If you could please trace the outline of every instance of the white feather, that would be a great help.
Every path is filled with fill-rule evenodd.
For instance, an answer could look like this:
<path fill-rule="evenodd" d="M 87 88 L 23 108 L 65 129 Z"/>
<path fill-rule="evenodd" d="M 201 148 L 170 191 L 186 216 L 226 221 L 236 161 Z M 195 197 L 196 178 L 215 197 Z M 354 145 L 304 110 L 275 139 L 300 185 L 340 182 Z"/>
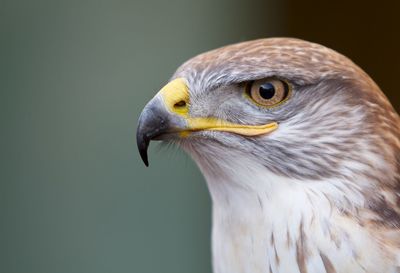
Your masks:
<path fill-rule="evenodd" d="M 302 181 L 273 174 L 263 166 L 236 151 L 219 153 L 217 145 L 207 150 L 187 145 L 183 145 L 198 164 L 206 179 L 213 200 L 213 222 L 212 241 L 213 265 L 215 273 L 255 273 L 280 272 L 288 273 L 295 272 L 304 273 L 299 264 L 296 244 L 300 243 L 303 235 L 304 251 L 307 272 L 328 272 L 320 255 L 325 255 L 332 264 L 337 273 L 358 272 L 397 272 L 380 246 L 378 240 L 371 238 L 371 233 L 359 226 L 355 220 L 342 214 L 340 207 L 346 205 L 344 196 L 356 203 L 363 203 L 362 195 L 353 189 L 343 186 L 350 181 L 333 180 L 317 181 Z"/>

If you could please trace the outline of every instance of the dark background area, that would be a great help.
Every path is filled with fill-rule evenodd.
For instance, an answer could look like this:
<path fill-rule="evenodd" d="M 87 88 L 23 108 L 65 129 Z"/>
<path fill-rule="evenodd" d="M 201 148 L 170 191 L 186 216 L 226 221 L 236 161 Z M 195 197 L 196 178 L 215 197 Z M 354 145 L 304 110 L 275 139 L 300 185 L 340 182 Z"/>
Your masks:
<path fill-rule="evenodd" d="M 400 106 L 400 96 L 397 92 L 396 77 L 399 72 L 399 2 L 337 1 L 254 0 L 250 1 L 230 0 L 212 1 L 157 0 L 139 1 L 106 0 L 58 1 L 0 0 L 0 167 L 0 273 L 152 272 L 193 273 L 211 272 L 210 251 L 210 201 L 204 181 L 196 167 L 186 155 L 176 149 L 161 149 L 154 145 L 149 149 L 151 168 L 145 168 L 136 150 L 135 131 L 138 116 L 146 102 L 163 86 L 174 71 L 183 61 L 199 53 L 231 43 L 263 37 L 292 36 L 324 44 L 350 57 L 378 83 L 398 110 Z"/>
<path fill-rule="evenodd" d="M 398 91 L 398 81 L 400 70 L 400 54 L 397 53 L 400 48 L 400 1 L 346 1 L 342 0 L 336 1 L 314 1 L 308 0 L 302 1 L 288 0 L 286 8 L 287 15 L 285 35 L 301 38 L 323 44 L 349 57 L 366 71 L 378 84 L 398 111 L 400 107 L 400 95 Z"/>

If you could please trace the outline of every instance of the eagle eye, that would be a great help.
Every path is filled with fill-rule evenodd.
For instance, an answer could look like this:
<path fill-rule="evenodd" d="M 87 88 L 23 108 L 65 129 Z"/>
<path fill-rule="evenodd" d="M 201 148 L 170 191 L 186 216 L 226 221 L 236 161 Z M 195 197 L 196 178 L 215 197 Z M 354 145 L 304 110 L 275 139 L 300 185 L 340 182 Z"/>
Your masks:
<path fill-rule="evenodd" d="M 273 78 L 264 79 L 250 82 L 246 86 L 246 92 L 249 97 L 257 104 L 267 107 L 271 107 L 276 106 L 286 100 L 289 96 L 290 91 L 290 87 L 288 83 L 282 80 L 277 79 Z"/>

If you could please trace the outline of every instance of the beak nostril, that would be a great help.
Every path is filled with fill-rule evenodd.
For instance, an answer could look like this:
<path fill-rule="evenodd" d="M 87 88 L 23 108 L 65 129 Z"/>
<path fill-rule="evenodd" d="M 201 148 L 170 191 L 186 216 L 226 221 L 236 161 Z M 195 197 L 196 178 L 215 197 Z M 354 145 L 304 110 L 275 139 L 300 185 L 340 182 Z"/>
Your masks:
<path fill-rule="evenodd" d="M 186 102 L 183 100 L 180 101 L 174 104 L 174 108 L 182 108 L 186 106 Z"/>

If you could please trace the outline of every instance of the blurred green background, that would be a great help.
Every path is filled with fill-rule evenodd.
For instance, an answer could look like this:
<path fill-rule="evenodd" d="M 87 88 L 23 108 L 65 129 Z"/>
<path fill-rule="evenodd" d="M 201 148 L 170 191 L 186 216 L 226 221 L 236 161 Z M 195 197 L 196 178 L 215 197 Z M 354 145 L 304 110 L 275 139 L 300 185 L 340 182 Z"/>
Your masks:
<path fill-rule="evenodd" d="M 0 0 L 0 118 L 1 122 L 0 227 L 0 273 L 9 273 L 149 272 L 198 273 L 211 272 L 210 255 L 210 201 L 205 184 L 198 170 L 186 155 L 175 149 L 160 152 L 155 144 L 149 149 L 151 168 L 145 168 L 136 151 L 135 130 L 138 116 L 146 102 L 163 86 L 179 64 L 198 53 L 227 44 L 261 37 L 293 36 L 318 42 L 332 47 L 349 56 L 374 78 L 396 106 L 400 105 L 400 95 L 396 93 L 399 70 L 399 33 L 398 4 L 374 6 L 361 1 L 349 3 L 338 1 L 334 4 L 321 1 L 270 0 L 266 1 L 213 0 L 193 1 L 176 0 L 122 1 L 85 0 L 81 1 Z"/>

